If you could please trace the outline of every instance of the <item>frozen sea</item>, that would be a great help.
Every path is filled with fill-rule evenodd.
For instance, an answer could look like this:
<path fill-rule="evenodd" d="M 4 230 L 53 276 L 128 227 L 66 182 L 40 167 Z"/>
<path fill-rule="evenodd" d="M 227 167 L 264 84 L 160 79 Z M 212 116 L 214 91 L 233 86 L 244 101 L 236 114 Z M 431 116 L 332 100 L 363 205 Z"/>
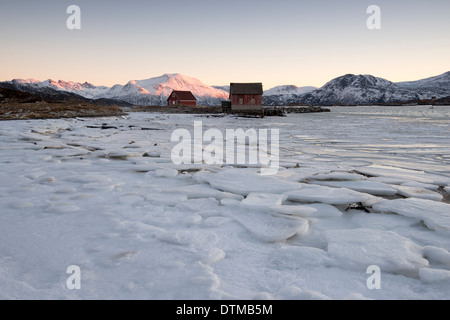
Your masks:
<path fill-rule="evenodd" d="M 145 113 L 131 113 L 128 117 L 85 119 L 68 119 L 0 122 L 0 299 L 389 299 L 449 299 L 450 289 L 450 107 L 421 107 L 333 107 L 330 113 L 292 114 L 286 117 L 269 117 L 262 119 Z M 203 129 L 278 129 L 280 133 L 280 169 L 275 176 L 262 176 L 258 165 L 173 164 L 170 154 L 176 144 L 170 140 L 175 129 L 185 129 L 194 133 L 194 121 L 202 121 Z M 70 265 L 79 267 L 79 272 L 71 273 Z M 68 286 L 68 282 L 80 285 L 79 289 Z M 371 274 L 374 265 L 379 271 Z"/>

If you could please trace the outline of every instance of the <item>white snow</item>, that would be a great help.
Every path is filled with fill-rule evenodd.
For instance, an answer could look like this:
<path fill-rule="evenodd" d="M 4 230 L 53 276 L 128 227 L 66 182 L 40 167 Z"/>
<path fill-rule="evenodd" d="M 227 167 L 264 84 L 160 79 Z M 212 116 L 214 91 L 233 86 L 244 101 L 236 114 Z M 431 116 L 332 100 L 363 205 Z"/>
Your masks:
<path fill-rule="evenodd" d="M 411 181 L 409 182 L 405 182 L 400 185 L 404 186 L 413 187 L 417 187 L 427 189 L 434 191 L 438 190 L 439 188 L 439 186 L 434 184 L 428 184 Z"/>
<path fill-rule="evenodd" d="M 442 186 L 446 186 L 450 179 L 449 177 L 442 176 L 440 175 L 427 173 L 423 171 L 391 167 L 382 165 L 373 165 L 367 167 L 361 168 L 357 168 L 355 171 L 365 174 L 376 176 L 386 176 L 392 178 L 405 179 L 405 181 L 414 181 L 429 184 L 434 184 Z"/>
<path fill-rule="evenodd" d="M 306 267 L 317 267 L 325 265 L 330 263 L 331 261 L 326 251 L 318 248 L 301 246 L 289 246 L 283 245 L 277 250 L 272 253 L 270 257 L 270 263 L 278 269 L 280 270 L 287 269 L 296 270 L 300 270 Z"/>
<path fill-rule="evenodd" d="M 359 174 L 344 172 L 332 172 L 330 173 L 319 174 L 312 176 L 311 175 L 311 179 L 316 180 L 331 180 L 355 181 L 368 179 L 364 176 Z"/>
<path fill-rule="evenodd" d="M 318 89 L 317 87 L 308 86 L 302 87 L 298 87 L 294 85 L 280 85 L 282 86 L 277 86 L 272 88 L 265 91 L 264 90 L 264 95 L 268 96 L 277 95 L 300 95 L 308 93 Z"/>
<path fill-rule="evenodd" d="M 69 119 L 2 122 L 0 135 L 0 299 L 274 299 L 448 299 L 450 292 L 450 205 L 448 199 L 450 176 L 448 135 L 450 108 L 444 107 L 434 111 L 417 106 L 404 108 L 374 107 L 333 107 L 329 114 L 292 114 L 287 117 L 258 119 L 151 113 L 130 113 L 127 117 L 91 119 Z M 169 140 L 174 129 L 192 130 L 194 121 L 204 121 L 204 127 L 223 130 L 241 128 L 280 129 L 280 171 L 274 176 L 261 176 L 259 168 L 196 164 L 174 165 L 169 157 L 174 144 Z M 81 290 L 69 290 L 66 285 L 67 267 L 75 264 L 81 268 Z M 369 290 L 367 268 L 373 264 L 381 268 L 381 290 Z M 118 129 L 101 130 L 103 123 Z M 160 130 L 140 130 L 153 127 Z"/>
<path fill-rule="evenodd" d="M 450 252 L 443 248 L 436 247 L 432 246 L 427 246 L 423 248 L 423 253 L 424 257 L 430 261 L 432 263 L 442 264 L 448 268 L 450 268 Z"/>
<path fill-rule="evenodd" d="M 280 290 L 277 294 L 278 298 L 284 300 L 329 300 L 330 298 L 320 293 L 308 290 L 302 290 L 301 288 L 293 286 L 289 286 Z"/>
<path fill-rule="evenodd" d="M 442 201 L 443 197 L 442 195 L 436 192 L 420 187 L 415 187 L 403 185 L 401 186 L 397 186 L 393 185 L 392 187 L 398 190 L 398 193 L 406 197 L 410 197 L 426 199 L 438 201 Z"/>
<path fill-rule="evenodd" d="M 159 169 L 155 171 L 155 177 L 176 177 L 178 174 L 179 173 L 178 170 L 169 168 L 164 168 L 166 169 Z"/>
<path fill-rule="evenodd" d="M 252 205 L 260 205 L 265 206 L 278 205 L 282 205 L 283 201 L 287 199 L 286 195 L 275 194 L 261 193 L 250 193 L 242 202 L 243 204 Z"/>
<path fill-rule="evenodd" d="M 387 196 L 394 195 L 398 192 L 396 189 L 387 185 L 383 183 L 370 181 L 312 181 L 310 182 L 319 185 L 328 186 L 338 188 L 346 188 L 361 192 L 366 193 L 373 195 Z"/>
<path fill-rule="evenodd" d="M 363 202 L 370 198 L 365 194 L 361 193 L 345 188 L 334 188 L 323 186 L 302 184 L 302 188 L 300 190 L 290 191 L 284 194 L 288 196 L 288 200 L 307 203 L 312 202 L 323 203 L 337 205 L 342 205 Z"/>
<path fill-rule="evenodd" d="M 393 232 L 360 228 L 362 229 L 340 230 L 334 230 L 326 231 L 324 235 L 328 243 L 327 251 L 331 257 L 334 257 L 340 267 L 363 271 L 369 266 L 376 265 L 386 272 L 408 276 L 412 277 L 417 275 L 419 268 L 428 266 L 428 261 L 422 257 L 421 252 L 422 248 L 410 240 Z"/>
<path fill-rule="evenodd" d="M 213 188 L 211 186 L 204 184 L 197 184 L 193 185 L 189 185 L 181 187 L 168 188 L 164 190 L 169 193 L 174 193 L 186 195 L 190 199 L 213 198 L 218 199 L 216 200 L 229 199 L 242 200 L 244 197 L 240 195 L 226 192 L 223 192 Z"/>
<path fill-rule="evenodd" d="M 419 271 L 419 276 L 422 281 L 426 283 L 435 283 L 448 282 L 450 279 L 450 271 L 448 270 L 437 269 L 421 268 Z"/>
<path fill-rule="evenodd" d="M 380 212 L 391 212 L 418 219 L 424 222 L 426 226 L 433 230 L 450 233 L 450 205 L 445 203 L 435 201 L 412 198 L 406 199 L 386 200 L 378 203 L 373 206 L 373 209 Z"/>
<path fill-rule="evenodd" d="M 317 210 L 310 216 L 317 217 L 338 217 L 342 216 L 343 213 L 335 207 L 335 206 L 323 203 L 311 203 L 313 204 L 309 204 L 306 206 Z"/>
<path fill-rule="evenodd" d="M 239 194 L 245 196 L 251 193 L 257 192 L 264 193 L 282 193 L 291 190 L 300 189 L 301 185 L 297 183 L 285 181 L 281 179 L 271 176 L 262 176 L 253 170 L 249 169 L 247 170 L 225 170 L 206 178 L 209 183 L 213 188 L 224 191 Z"/>
<path fill-rule="evenodd" d="M 284 241 L 298 234 L 302 235 L 306 234 L 309 228 L 308 220 L 298 217 L 275 215 L 260 212 L 259 210 L 252 210 L 248 207 L 244 214 L 234 206 L 227 206 L 222 209 L 222 211 L 225 215 L 230 217 L 237 221 L 257 239 L 266 242 L 279 242 Z"/>

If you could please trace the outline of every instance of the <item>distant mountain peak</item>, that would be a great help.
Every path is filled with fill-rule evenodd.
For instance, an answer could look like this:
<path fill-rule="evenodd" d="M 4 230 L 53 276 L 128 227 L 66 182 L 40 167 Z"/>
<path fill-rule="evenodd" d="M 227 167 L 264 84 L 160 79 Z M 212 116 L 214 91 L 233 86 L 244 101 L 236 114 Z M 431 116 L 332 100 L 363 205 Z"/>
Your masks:
<path fill-rule="evenodd" d="M 423 99 L 429 99 L 433 97 L 445 97 L 450 95 L 450 79 L 443 75 L 417 81 L 401 83 L 394 83 L 385 79 L 369 75 L 361 75 L 348 74 L 331 80 L 320 89 L 304 95 L 298 99 L 299 103 L 322 105 L 331 105 L 380 104 L 416 101 Z"/>
<path fill-rule="evenodd" d="M 336 78 L 330 81 L 320 89 L 327 90 L 343 90 L 350 87 L 364 89 L 379 87 L 389 87 L 394 85 L 394 83 L 382 78 L 375 77 L 371 75 L 362 75 L 346 74 L 346 75 Z"/>
<path fill-rule="evenodd" d="M 12 82 L 15 83 L 29 84 L 33 84 L 40 83 L 40 81 L 32 78 L 28 78 L 30 79 L 13 79 Z"/>
<path fill-rule="evenodd" d="M 415 90 L 422 94 L 426 94 L 427 92 L 434 91 L 439 88 L 438 94 L 447 90 L 450 86 L 450 71 L 443 74 L 436 76 L 416 81 L 401 82 L 397 83 L 398 86 Z"/>
<path fill-rule="evenodd" d="M 268 90 L 267 89 L 264 93 L 265 96 L 282 95 L 300 95 L 308 93 L 317 89 L 319 88 L 308 86 L 310 87 L 299 87 L 295 85 L 280 85 L 282 86 L 277 86 Z"/>
<path fill-rule="evenodd" d="M 165 76 L 172 77 L 177 77 L 184 78 L 185 76 L 183 74 L 179 73 L 166 73 Z"/>

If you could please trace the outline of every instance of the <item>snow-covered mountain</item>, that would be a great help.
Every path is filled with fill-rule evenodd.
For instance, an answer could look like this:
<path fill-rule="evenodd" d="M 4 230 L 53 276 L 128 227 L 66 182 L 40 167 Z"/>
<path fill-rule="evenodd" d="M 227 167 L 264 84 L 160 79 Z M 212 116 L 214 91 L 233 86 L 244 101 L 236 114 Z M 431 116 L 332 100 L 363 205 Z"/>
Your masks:
<path fill-rule="evenodd" d="M 42 82 L 34 79 L 14 79 L 9 83 L 18 89 L 30 92 L 35 92 L 47 88 L 51 88 L 60 91 L 73 93 L 88 99 L 108 99 L 124 101 L 128 103 L 142 106 L 155 105 L 165 105 L 168 97 L 173 90 L 191 91 L 196 97 L 199 105 L 220 105 L 221 100 L 227 100 L 230 94 L 224 90 L 215 88 L 207 85 L 197 79 L 179 74 L 164 74 L 163 76 L 142 80 L 133 80 L 124 85 L 117 84 L 112 87 L 96 86 L 86 82 L 82 84 L 77 82 L 55 81 L 50 79 Z"/>
<path fill-rule="evenodd" d="M 264 90 L 264 95 L 268 96 L 279 95 L 300 95 L 308 93 L 318 89 L 317 87 L 308 86 L 306 87 L 298 87 L 294 85 L 281 85 L 283 86 L 278 86 L 265 91 Z"/>
<path fill-rule="evenodd" d="M 422 98 L 427 99 L 434 97 L 439 98 L 450 96 L 450 71 L 441 75 L 424 79 L 422 80 L 406 82 L 400 82 L 396 85 L 413 90 L 417 92 Z"/>
<path fill-rule="evenodd" d="M 434 97 L 440 98 L 450 96 L 450 89 L 449 72 L 440 76 L 413 82 L 401 83 L 394 83 L 385 79 L 379 78 L 369 75 L 358 75 L 348 74 L 332 80 L 319 89 L 309 93 L 296 97 L 298 103 L 317 105 L 336 105 L 379 104 L 400 103 L 414 101 L 418 101 L 422 99 L 430 99 Z"/>
<path fill-rule="evenodd" d="M 287 86 L 277 87 L 267 92 L 280 92 L 280 94 L 266 94 L 263 98 L 264 104 L 269 105 L 277 105 L 302 104 L 328 106 L 333 105 L 355 105 L 382 104 L 412 102 L 416 102 L 423 99 L 442 98 L 450 96 L 450 71 L 441 75 L 417 81 L 396 83 L 370 75 L 357 75 L 349 74 L 333 79 L 320 88 L 306 93 L 295 94 L 295 86 Z"/>
<path fill-rule="evenodd" d="M 386 104 L 418 101 L 423 99 L 442 98 L 450 96 L 450 71 L 441 75 L 417 81 L 395 83 L 387 80 L 369 75 L 358 75 L 348 74 L 332 80 L 319 89 L 312 87 L 299 87 L 292 85 L 278 86 L 265 91 L 263 98 L 264 105 L 280 106 L 292 104 L 329 105 Z M 207 106 L 220 105 L 221 101 L 229 99 L 229 86 L 209 86 L 194 78 L 179 74 L 165 74 L 158 77 L 142 80 L 133 80 L 124 85 L 118 84 L 111 87 L 95 86 L 87 82 L 83 83 L 48 80 L 40 82 L 34 79 L 17 79 L 7 82 L 0 83 L 11 88 L 39 95 L 42 91 L 48 95 L 57 93 L 77 95 L 87 99 L 105 99 L 113 101 L 121 101 L 131 104 L 143 106 L 158 105 L 166 105 L 167 98 L 173 90 L 191 91 L 198 98 L 198 104 Z"/>
<path fill-rule="evenodd" d="M 413 90 L 401 87 L 387 80 L 369 75 L 356 75 L 348 74 L 332 80 L 319 89 L 299 97 L 301 103 L 317 105 L 340 105 L 371 104 L 390 103 L 402 101 L 411 101 L 419 99 L 419 95 Z"/>
<path fill-rule="evenodd" d="M 198 100 L 198 104 L 203 105 L 220 105 L 221 100 L 227 100 L 229 95 L 226 91 L 209 86 L 194 78 L 179 74 L 165 74 L 159 77 L 142 80 L 135 80 L 128 82 L 125 86 L 117 85 L 113 87 L 105 94 L 105 98 L 122 100 L 132 104 L 143 105 L 165 105 L 168 97 L 173 90 L 191 91 Z"/>
<path fill-rule="evenodd" d="M 50 88 L 59 91 L 72 93 L 83 97 L 89 99 L 93 99 L 104 98 L 101 96 L 109 90 L 109 87 L 99 86 L 95 86 L 87 82 L 82 84 L 77 82 L 58 80 L 60 81 L 55 81 L 51 79 L 46 80 L 41 82 L 37 80 L 33 79 L 15 79 L 11 81 L 11 84 L 15 86 L 19 89 L 24 89 L 29 92 L 30 91 L 38 91 L 43 88 Z"/>
<path fill-rule="evenodd" d="M 290 101 L 297 101 L 298 97 L 304 94 L 314 91 L 319 88 L 308 86 L 310 87 L 298 87 L 294 85 L 281 85 L 283 86 L 278 86 L 265 91 L 263 97 L 263 103 L 266 105 L 279 106 L 286 105 L 290 103 Z"/>
<path fill-rule="evenodd" d="M 421 88 L 437 88 L 448 89 L 450 86 L 450 71 L 440 75 L 416 81 L 402 82 L 396 83 L 399 85 L 405 87 L 414 89 Z"/>
<path fill-rule="evenodd" d="M 216 89 L 222 90 L 228 93 L 230 92 L 230 85 L 224 85 L 220 86 L 211 86 Z"/>

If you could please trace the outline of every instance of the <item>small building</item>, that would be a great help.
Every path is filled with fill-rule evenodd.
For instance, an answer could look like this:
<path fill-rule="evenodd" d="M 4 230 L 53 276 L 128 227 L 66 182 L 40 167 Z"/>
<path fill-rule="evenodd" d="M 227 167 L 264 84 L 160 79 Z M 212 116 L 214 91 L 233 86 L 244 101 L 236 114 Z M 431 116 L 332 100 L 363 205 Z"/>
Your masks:
<path fill-rule="evenodd" d="M 195 107 L 197 104 L 197 100 L 195 96 L 193 95 L 191 91 L 178 91 L 174 90 L 170 95 L 167 101 L 168 101 L 168 106 L 190 106 Z"/>
<path fill-rule="evenodd" d="M 233 111 L 245 111 L 262 110 L 262 105 L 263 87 L 262 83 L 230 83 L 230 95 L 231 107 Z"/>
<path fill-rule="evenodd" d="M 225 101 L 221 101 L 222 111 L 224 113 L 231 113 L 231 101 L 227 101 L 229 100 Z"/>

